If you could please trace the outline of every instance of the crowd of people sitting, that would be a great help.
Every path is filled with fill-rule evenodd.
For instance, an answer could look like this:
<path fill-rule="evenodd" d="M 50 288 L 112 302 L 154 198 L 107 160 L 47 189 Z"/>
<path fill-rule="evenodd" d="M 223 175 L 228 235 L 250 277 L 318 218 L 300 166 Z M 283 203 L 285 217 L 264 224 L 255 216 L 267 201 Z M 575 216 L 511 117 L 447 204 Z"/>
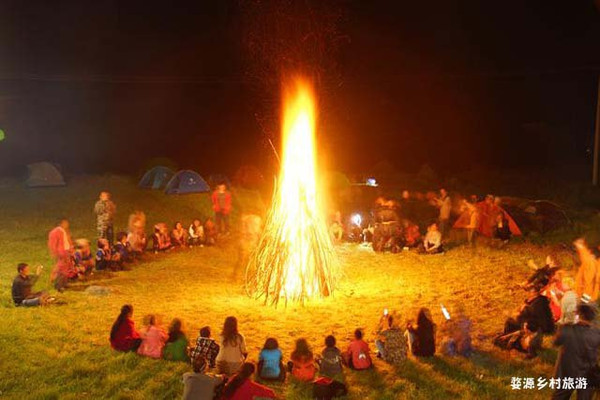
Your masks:
<path fill-rule="evenodd" d="M 113 349 L 124 352 L 135 352 L 141 356 L 165 360 L 189 362 L 193 371 L 183 375 L 184 399 L 252 399 L 256 396 L 267 398 L 276 398 L 274 391 L 264 384 L 271 382 L 283 382 L 289 377 L 294 380 L 311 384 L 315 398 L 331 398 L 347 393 L 343 369 L 348 368 L 357 371 L 367 370 L 373 367 L 372 355 L 369 344 L 365 341 L 363 329 L 357 328 L 343 350 L 338 347 L 336 338 L 332 335 L 324 337 L 324 348 L 316 355 L 305 338 L 298 338 L 287 362 L 276 338 L 268 337 L 258 355 L 256 363 L 250 361 L 245 338 L 239 331 L 237 318 L 231 316 L 227 317 L 217 338 L 212 338 L 210 326 L 201 327 L 197 340 L 190 342 L 182 329 L 182 320 L 174 319 L 167 330 L 163 329 L 154 314 L 143 317 L 143 327 L 137 330 L 133 318 L 133 306 L 124 304 L 110 331 L 110 342 Z M 394 312 L 384 311 L 376 332 L 378 339 L 374 342 L 377 349 L 376 356 L 391 365 L 400 366 L 410 353 L 415 357 L 433 357 L 436 351 L 436 326 L 428 309 L 422 308 L 418 314 L 416 324 L 407 323 L 403 330 L 398 323 L 400 317 Z M 469 356 L 471 351 L 470 322 L 461 313 L 455 320 L 447 318 L 443 328 L 442 350 L 444 354 Z"/>
<path fill-rule="evenodd" d="M 244 337 L 238 331 L 237 318 L 227 317 L 218 339 L 214 339 L 208 326 L 201 328 L 197 340 L 190 345 L 180 319 L 174 319 L 166 330 L 153 314 L 145 316 L 142 329 L 137 330 L 132 319 L 133 307 L 124 305 L 110 332 L 110 344 L 116 351 L 134 351 L 143 356 L 191 363 L 193 371 L 184 375 L 184 399 L 251 399 L 255 396 L 275 398 L 273 390 L 253 380 L 252 375 L 264 382 L 285 380 L 288 375 L 300 381 L 311 382 L 315 393 L 323 393 L 323 399 L 347 392 L 343 377 L 344 367 L 360 370 L 369 369 L 372 365 L 370 349 L 360 328 L 356 330 L 345 351 L 339 350 L 335 336 L 326 336 L 324 350 L 316 357 L 305 339 L 298 339 L 287 363 L 283 363 L 283 355 L 276 338 L 267 338 L 255 364 L 249 361 Z M 548 256 L 543 267 L 536 267 L 531 277 L 520 286 L 531 294 L 514 316 L 506 320 L 503 330 L 492 342 L 500 348 L 524 353 L 526 358 L 535 358 L 542 348 L 543 336 L 556 333 L 555 345 L 562 347 L 557 362 L 557 377 L 587 376 L 591 359 L 595 361 L 600 343 L 600 331 L 591 324 L 596 315 L 594 305 L 600 293 L 600 263 L 582 238 L 573 242 L 581 263 L 574 278 L 565 275 L 554 255 Z M 335 214 L 329 231 L 335 241 L 371 242 L 375 251 L 400 251 L 407 248 L 420 248 L 424 254 L 443 254 L 449 229 L 465 229 L 467 242 L 472 245 L 478 235 L 494 238 L 504 246 L 517 231 L 509 215 L 500 207 L 501 200 L 488 195 L 482 202 L 473 197 L 460 201 L 459 216 L 451 226 L 452 200 L 443 188 L 438 196 L 425 197 L 428 205 L 439 209 L 437 218 L 427 225 L 427 232 L 422 238 L 419 225 L 407 217 L 415 214 L 418 200 L 412 200 L 408 192 L 403 193 L 401 202 L 379 198 L 371 220 L 352 219 L 345 224 L 340 213 Z M 136 211 L 129 217 L 128 230 L 114 234 L 113 224 L 116 208 L 108 192 L 102 192 L 94 208 L 97 218 L 97 251 L 93 254 L 88 239 L 71 240 L 68 220 L 63 218 L 48 235 L 48 248 L 56 263 L 51 275 L 55 288 L 61 292 L 71 280 L 84 279 L 99 270 L 121 270 L 142 257 L 149 244 L 145 232 L 145 214 Z M 432 357 L 438 351 L 449 356 L 470 356 L 473 350 L 471 343 L 471 322 L 458 307 L 453 318 L 442 305 L 445 318 L 438 330 L 427 308 L 420 309 L 415 322 L 402 325 L 399 315 L 384 309 L 374 343 L 379 359 L 398 366 L 411 354 L 417 357 Z M 195 219 L 188 226 L 176 221 L 170 230 L 165 222 L 156 224 L 150 238 L 152 251 L 156 253 L 178 248 L 213 245 L 220 237 L 228 235 L 231 196 L 223 184 L 212 195 L 215 218 Z M 40 306 L 56 300 L 46 292 L 33 292 L 33 287 L 44 267 L 38 266 L 33 275 L 28 264 L 20 263 L 12 287 L 13 302 L 18 306 Z M 256 236 L 261 224 L 250 217 L 242 220 Z M 566 391 L 559 398 L 568 398 L 571 392 Z M 578 351 L 583 345 L 585 352 Z"/>
<path fill-rule="evenodd" d="M 116 206 L 112 200 L 109 192 L 103 190 L 93 208 L 97 219 L 97 247 L 94 254 L 90 241 L 83 238 L 73 240 L 70 233 L 70 224 L 68 218 L 60 218 L 57 224 L 48 234 L 48 249 L 55 262 L 50 278 L 56 290 L 62 292 L 70 282 L 87 279 L 97 271 L 115 271 L 128 269 L 129 265 L 140 260 L 148 248 L 154 253 L 165 252 L 178 248 L 211 246 L 215 244 L 219 238 L 229 235 L 229 225 L 228 216 L 231 211 L 231 195 L 224 184 L 219 184 L 212 196 L 215 219 L 219 221 L 218 226 L 211 216 L 203 219 L 195 218 L 186 228 L 180 221 L 176 221 L 170 230 L 166 223 L 156 223 L 149 242 L 146 233 L 146 218 L 143 212 L 137 211 L 129 216 L 127 231 L 120 231 L 114 234 L 114 221 Z M 28 264 L 22 263 L 17 266 L 18 276 L 13 280 L 12 293 L 14 304 L 18 306 L 36 306 L 48 304 L 56 299 L 44 291 L 33 292 L 32 288 L 43 269 L 42 265 L 36 268 L 36 273 L 32 275 Z"/>
<path fill-rule="evenodd" d="M 520 231 L 510 216 L 501 206 L 502 199 L 488 194 L 482 201 L 475 194 L 466 198 L 458 195 L 453 199 L 443 187 L 438 194 L 432 193 L 422 194 L 403 190 L 401 200 L 381 196 L 376 199 L 374 207 L 364 215 L 354 214 L 343 218 L 339 211 L 334 212 L 330 220 L 329 230 L 332 240 L 338 243 L 345 240 L 352 242 L 372 243 L 373 249 L 378 252 L 389 251 L 394 253 L 416 247 L 424 254 L 437 254 L 445 252 L 443 244 L 448 242 L 452 229 L 464 231 L 468 245 L 474 245 L 478 236 L 492 238 L 501 248 L 510 241 L 513 235 L 521 235 Z"/>

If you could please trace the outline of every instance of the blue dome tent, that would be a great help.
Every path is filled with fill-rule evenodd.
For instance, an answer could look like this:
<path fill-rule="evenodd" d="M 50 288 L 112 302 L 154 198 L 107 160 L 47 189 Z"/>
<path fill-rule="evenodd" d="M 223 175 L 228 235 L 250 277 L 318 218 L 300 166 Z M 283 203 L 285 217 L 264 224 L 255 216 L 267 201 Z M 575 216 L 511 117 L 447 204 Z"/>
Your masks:
<path fill-rule="evenodd" d="M 181 170 L 174 175 L 168 183 L 165 189 L 165 193 L 170 194 L 179 194 L 198 193 L 209 192 L 210 188 L 204 179 L 196 172 L 189 170 Z"/>
<path fill-rule="evenodd" d="M 146 172 L 140 181 L 138 185 L 140 188 L 151 189 L 161 189 L 165 187 L 170 180 L 174 176 L 174 172 L 170 168 L 162 166 L 155 166 Z"/>

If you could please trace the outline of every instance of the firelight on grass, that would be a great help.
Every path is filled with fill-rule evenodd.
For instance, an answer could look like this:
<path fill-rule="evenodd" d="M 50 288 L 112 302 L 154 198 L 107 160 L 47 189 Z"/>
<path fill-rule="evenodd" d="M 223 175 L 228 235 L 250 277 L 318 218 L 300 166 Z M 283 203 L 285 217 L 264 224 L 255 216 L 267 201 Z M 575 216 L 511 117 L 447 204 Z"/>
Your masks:
<path fill-rule="evenodd" d="M 315 139 L 316 113 L 314 95 L 311 85 L 304 79 L 296 78 L 290 85 L 284 88 L 284 103 L 282 121 L 282 134 L 283 150 L 279 176 L 263 234 L 246 270 L 246 287 L 249 294 L 257 298 L 264 298 L 265 303 L 277 304 L 280 299 L 302 302 L 312 297 L 328 296 L 332 294 L 339 276 L 338 265 L 320 204 Z"/>

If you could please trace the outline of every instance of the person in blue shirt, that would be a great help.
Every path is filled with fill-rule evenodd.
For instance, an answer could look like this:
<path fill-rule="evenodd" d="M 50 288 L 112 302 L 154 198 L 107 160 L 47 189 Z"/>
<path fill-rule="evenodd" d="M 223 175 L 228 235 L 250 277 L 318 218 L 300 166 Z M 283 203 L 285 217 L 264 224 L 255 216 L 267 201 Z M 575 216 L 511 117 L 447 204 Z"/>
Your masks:
<path fill-rule="evenodd" d="M 258 377 L 265 380 L 274 380 L 285 381 L 285 370 L 282 361 L 282 353 L 279 347 L 277 340 L 273 338 L 268 338 L 265 343 L 264 346 L 259 355 L 258 372 Z"/>

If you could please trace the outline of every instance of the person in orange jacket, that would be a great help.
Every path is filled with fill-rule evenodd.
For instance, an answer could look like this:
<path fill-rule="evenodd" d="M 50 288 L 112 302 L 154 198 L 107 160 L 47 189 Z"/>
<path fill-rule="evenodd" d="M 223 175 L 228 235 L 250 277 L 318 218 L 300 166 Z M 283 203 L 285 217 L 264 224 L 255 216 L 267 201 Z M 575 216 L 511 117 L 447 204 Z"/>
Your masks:
<path fill-rule="evenodd" d="M 215 217 L 218 233 L 223 234 L 229 233 L 229 217 L 232 207 L 232 197 L 230 192 L 228 191 L 225 183 L 219 183 L 217 186 L 211 197 L 213 209 L 215 213 Z"/>

